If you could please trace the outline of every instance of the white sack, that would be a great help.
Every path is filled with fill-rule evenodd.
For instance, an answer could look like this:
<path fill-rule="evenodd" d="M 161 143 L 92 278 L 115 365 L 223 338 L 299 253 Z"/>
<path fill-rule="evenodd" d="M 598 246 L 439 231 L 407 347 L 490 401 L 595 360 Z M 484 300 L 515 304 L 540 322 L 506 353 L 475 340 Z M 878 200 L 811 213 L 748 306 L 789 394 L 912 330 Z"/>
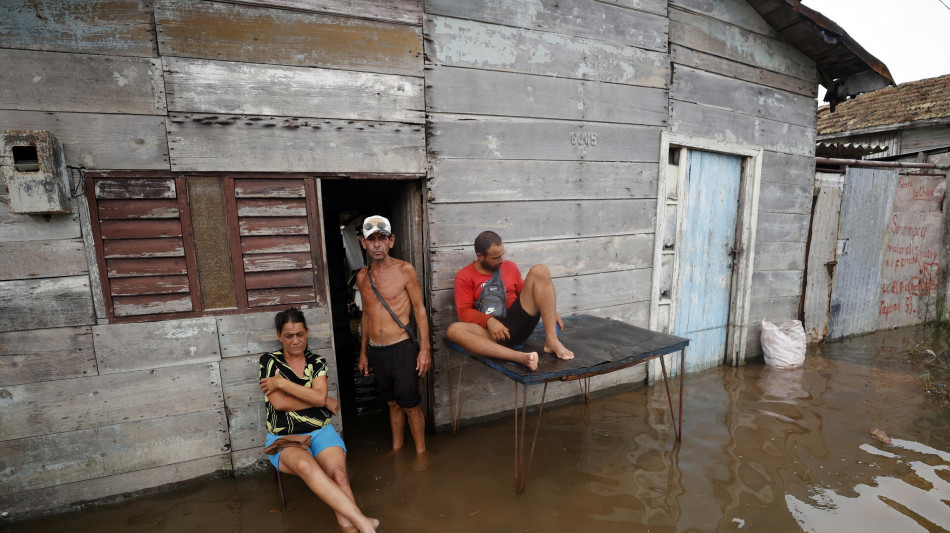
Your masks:
<path fill-rule="evenodd" d="M 765 361 L 767 365 L 778 368 L 794 368 L 803 364 L 805 359 L 806 337 L 802 323 L 798 320 L 787 321 L 777 326 L 763 319 L 761 341 Z"/>

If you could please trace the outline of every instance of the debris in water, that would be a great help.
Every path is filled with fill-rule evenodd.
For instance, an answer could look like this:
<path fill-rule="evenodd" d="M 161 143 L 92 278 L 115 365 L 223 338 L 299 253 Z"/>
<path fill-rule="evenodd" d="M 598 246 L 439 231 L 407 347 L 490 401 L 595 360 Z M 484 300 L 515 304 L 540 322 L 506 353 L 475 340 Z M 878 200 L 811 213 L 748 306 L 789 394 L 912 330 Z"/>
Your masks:
<path fill-rule="evenodd" d="M 889 436 L 883 431 L 876 428 L 871 430 L 871 434 L 881 443 L 887 445 L 891 445 L 891 440 Z"/>

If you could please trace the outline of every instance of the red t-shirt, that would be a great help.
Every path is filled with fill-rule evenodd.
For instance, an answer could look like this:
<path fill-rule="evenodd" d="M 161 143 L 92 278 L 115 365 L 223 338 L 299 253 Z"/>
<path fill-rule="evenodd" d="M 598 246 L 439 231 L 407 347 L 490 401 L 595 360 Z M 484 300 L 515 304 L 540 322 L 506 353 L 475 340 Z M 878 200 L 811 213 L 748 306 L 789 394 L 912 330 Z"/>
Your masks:
<path fill-rule="evenodd" d="M 482 285 L 490 279 L 491 274 L 481 274 L 471 263 L 459 271 L 455 278 L 454 290 L 457 313 L 460 321 L 474 323 L 486 327 L 490 315 L 481 312 L 473 307 L 475 300 L 480 296 Z M 510 261 L 504 261 L 501 265 L 501 277 L 505 285 L 507 305 L 509 308 L 520 293 L 524 285 L 524 281 L 516 264 Z"/>

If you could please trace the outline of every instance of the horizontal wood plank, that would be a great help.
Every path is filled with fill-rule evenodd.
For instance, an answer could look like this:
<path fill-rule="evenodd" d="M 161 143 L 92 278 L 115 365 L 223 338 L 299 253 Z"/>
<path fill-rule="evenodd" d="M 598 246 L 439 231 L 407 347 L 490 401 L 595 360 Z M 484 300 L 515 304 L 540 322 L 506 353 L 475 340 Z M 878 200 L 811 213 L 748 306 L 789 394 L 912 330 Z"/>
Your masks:
<path fill-rule="evenodd" d="M 112 239 L 155 239 L 167 237 L 182 237 L 181 222 L 177 219 L 154 219 L 152 220 L 103 220 L 100 225 L 102 238 L 107 240 Z"/>
<path fill-rule="evenodd" d="M 151 57 L 156 55 L 154 25 L 151 10 L 151 0 L 45 0 L 40 4 L 33 0 L 4 0 L 5 19 L 0 25 L 0 40 L 5 48 L 16 48 L 125 56 Z"/>
<path fill-rule="evenodd" d="M 17 475 L 0 480 L 0 492 L 13 493 L 51 487 L 65 483 L 72 483 L 183 462 L 228 452 L 227 424 L 223 408 L 183 414 L 167 417 L 70 432 L 68 439 L 60 435 L 43 435 L 10 441 L 0 441 L 0 453 L 8 463 L 18 465 Z"/>
<path fill-rule="evenodd" d="M 217 363 L 198 364 L 145 370 L 7 387 L 6 394 L 0 397 L 0 406 L 5 414 L 0 421 L 0 432 L 4 441 L 42 435 L 102 427 L 136 421 L 167 417 L 194 411 L 197 405 L 203 410 L 223 409 L 224 405 L 220 393 L 220 375 Z M 31 409 L 13 408 L 30 404 Z"/>
<path fill-rule="evenodd" d="M 103 241 L 103 254 L 106 259 L 121 258 L 179 257 L 184 257 L 184 245 L 181 238 L 147 238 L 143 239 L 111 239 Z"/>
<path fill-rule="evenodd" d="M 11 509 L 11 516 L 28 516 L 41 513 L 50 509 L 68 506 L 75 506 L 76 510 L 83 508 L 78 502 L 87 502 L 143 490 L 143 488 L 154 488 L 213 475 L 221 471 L 229 471 L 232 467 L 229 453 L 222 453 L 215 456 L 153 468 L 128 472 L 76 482 L 9 494 L 0 494 L 0 506 L 6 509 Z"/>
<path fill-rule="evenodd" d="M 243 254 L 262 254 L 285 253 L 306 252 L 310 252 L 310 240 L 308 235 L 287 235 L 285 236 L 246 236 L 241 238 L 241 245 Z"/>
<path fill-rule="evenodd" d="M 176 181 L 169 178 L 165 179 L 161 178 L 156 179 L 144 178 L 114 179 L 94 179 L 95 195 L 98 200 L 105 200 L 114 199 L 123 201 L 137 199 L 177 199 Z"/>
<path fill-rule="evenodd" d="M 262 254 L 246 255 L 243 259 L 245 272 L 251 272 L 278 271 L 304 269 L 312 269 L 312 257 L 310 253 L 280 253 L 278 254 Z"/>
<path fill-rule="evenodd" d="M 422 25 L 422 0 L 363 0 L 357 3 L 350 0 L 242 0 L 241 4 L 252 5 L 259 5 L 269 7 L 286 7 L 301 11 L 311 11 L 352 16 L 376 20 L 389 21 L 417 25 Z"/>
<path fill-rule="evenodd" d="M 429 138 L 429 149 L 437 158 L 454 159 L 514 159 L 523 160 L 656 162 L 659 156 L 660 127 L 521 119 L 456 117 L 439 115 L 433 116 L 430 127 L 432 134 Z"/>
<path fill-rule="evenodd" d="M 807 128 L 815 128 L 817 119 L 817 103 L 814 97 L 809 97 L 768 87 L 755 83 L 710 73 L 685 66 L 676 66 L 670 91 L 670 98 L 677 100 L 715 107 L 757 117 L 800 126 Z"/>
<path fill-rule="evenodd" d="M 729 23 L 749 31 L 773 38 L 780 38 L 777 31 L 769 25 L 758 11 L 746 2 L 711 2 L 707 0 L 670 0 L 669 5 L 675 8 Z"/>
<path fill-rule="evenodd" d="M 6 109 L 149 115 L 162 115 L 166 113 L 165 104 L 164 85 L 161 81 L 161 64 L 158 59 L 20 50 L 6 50 L 0 57 L 0 70 L 5 74 L 0 79 L 0 108 Z"/>
<path fill-rule="evenodd" d="M 805 260 L 805 242 L 768 242 L 758 241 L 755 246 L 754 271 L 784 270 L 804 270 Z"/>
<path fill-rule="evenodd" d="M 113 296 L 126 296 L 181 293 L 189 293 L 189 281 L 187 275 L 167 275 L 151 276 L 114 278 L 110 280 L 110 291 Z"/>
<path fill-rule="evenodd" d="M 810 215 L 805 214 L 765 213 L 759 213 L 756 237 L 757 242 L 784 242 L 799 243 L 806 242 L 810 219 Z"/>
<path fill-rule="evenodd" d="M 291 287 L 312 287 L 314 282 L 313 272 L 310 270 L 283 270 L 285 271 L 261 272 L 247 272 L 245 275 L 245 284 L 248 290 L 259 289 L 265 289 Z"/>
<path fill-rule="evenodd" d="M 463 2 L 452 0 L 426 0 L 426 15 L 442 15 L 457 18 L 586 38 L 650 50 L 667 51 L 668 20 L 664 15 L 628 9 L 620 6 L 586 0 L 537 0 L 529 10 L 521 0 L 471 0 Z"/>
<path fill-rule="evenodd" d="M 117 259 L 107 259 L 106 264 L 107 273 L 110 278 L 141 276 L 158 276 L 183 275 L 187 273 L 187 264 L 184 257 L 154 257 L 152 258 Z"/>
<path fill-rule="evenodd" d="M 240 232 L 241 236 L 286 235 L 306 235 L 308 232 L 308 223 L 306 217 L 250 217 L 246 218 L 241 218 L 239 222 Z"/>
<path fill-rule="evenodd" d="M 455 204 L 435 204 L 429 206 L 430 246 L 470 246 L 476 235 L 485 230 L 492 230 L 500 234 L 506 242 L 581 238 L 586 237 L 627 235 L 653 232 L 655 224 L 656 201 L 634 199 L 628 200 L 594 201 L 555 201 L 519 203 Z"/>
<path fill-rule="evenodd" d="M 784 183 L 764 182 L 760 184 L 759 200 L 759 212 L 767 212 L 805 214 L 810 214 L 812 208 L 813 192 L 813 186 L 805 184 L 792 184 Z"/>
<path fill-rule="evenodd" d="M 88 325 L 95 323 L 89 277 L 84 275 L 43 279 L 0 281 L 0 332 Z"/>
<path fill-rule="evenodd" d="M 557 119 L 649 125 L 665 125 L 668 117 L 668 97 L 665 89 L 523 74 L 441 66 L 437 66 L 426 72 L 427 91 L 426 106 L 429 112 L 436 112 Z"/>
<path fill-rule="evenodd" d="M 247 291 L 248 302 L 251 307 L 257 307 L 275 305 L 283 305 L 314 302 L 316 298 L 313 288 L 305 288 L 301 287 L 297 288 L 260 289 Z"/>
<path fill-rule="evenodd" d="M 804 273 L 803 270 L 782 270 L 777 271 L 762 271 L 754 272 L 752 276 L 752 287 L 751 292 L 758 298 L 770 298 L 798 296 L 803 293 L 804 287 L 802 282 Z"/>
<path fill-rule="evenodd" d="M 154 8 L 160 55 L 245 62 L 331 68 L 415 76 L 421 76 L 423 66 L 421 29 L 413 26 L 332 15 L 327 15 L 208 2 L 190 2 L 183 0 L 160 0 Z"/>
<path fill-rule="evenodd" d="M 669 58 L 667 52 L 654 51 L 590 39 L 439 16 L 428 16 L 426 28 L 426 57 L 433 65 L 445 65 L 579 79 L 661 88 L 668 87 L 669 71 Z"/>
<path fill-rule="evenodd" d="M 18 243 L 25 241 L 39 241 L 77 239 L 82 237 L 80 227 L 78 210 L 74 206 L 71 213 L 67 214 L 46 216 L 40 215 L 27 215 L 11 213 L 8 202 L 0 201 L 0 242 Z M 5 185 L 0 187 L 5 192 Z M 16 244 L 10 246 L 22 246 Z"/>
<path fill-rule="evenodd" d="M 673 8 L 669 12 L 669 38 L 671 45 L 678 45 L 748 65 L 799 78 L 817 83 L 817 70 L 813 60 L 784 40 L 755 33 L 721 20 Z"/>
<path fill-rule="evenodd" d="M 165 121 L 164 116 L 25 111 L 0 110 L 0 123 L 7 129 L 29 129 L 50 131 L 63 145 L 67 166 L 92 170 L 108 169 L 168 170 L 169 166 Z"/>
<path fill-rule="evenodd" d="M 193 311 L 191 296 L 187 294 L 167 294 L 165 295 L 121 296 L 113 297 L 112 301 L 115 315 L 119 317 L 182 312 Z"/>
<path fill-rule="evenodd" d="M 128 324 L 101 325 L 92 327 L 99 371 L 102 375 L 114 373 L 218 361 L 220 357 L 215 319 L 211 317 Z"/>
<path fill-rule="evenodd" d="M 172 168 L 176 171 L 297 172 L 330 172 L 422 174 L 425 168 L 424 132 L 421 125 L 398 123 L 274 117 L 254 117 L 177 114 L 169 115 L 169 142 L 172 155 Z M 277 154 L 291 154 L 278 158 Z"/>
<path fill-rule="evenodd" d="M 675 133 L 685 134 L 720 141 L 759 146 L 772 151 L 813 158 L 815 147 L 815 130 L 774 120 L 750 116 L 723 109 L 714 108 L 671 99 L 671 109 L 670 130 Z"/>
<path fill-rule="evenodd" d="M 816 81 L 803 79 L 747 65 L 734 61 L 678 45 L 671 45 L 671 62 L 675 68 L 682 65 L 734 78 L 812 98 L 818 97 L 818 85 Z"/>
<path fill-rule="evenodd" d="M 304 181 L 299 179 L 254 179 L 243 178 L 234 180 L 235 194 L 236 198 L 306 198 Z"/>
<path fill-rule="evenodd" d="M 0 386 L 50 381 L 98 374 L 90 326 L 79 326 L 47 329 L 33 329 L 0 333 Z"/>
<path fill-rule="evenodd" d="M 423 81 L 421 77 L 275 65 L 265 65 L 168 57 L 164 59 L 166 80 L 169 111 L 182 112 L 288 116 L 398 122 L 422 124 L 424 120 Z"/>
<path fill-rule="evenodd" d="M 306 201 L 302 198 L 298 199 L 244 199 L 242 198 L 237 200 L 237 213 L 239 217 L 299 217 L 307 215 Z"/>
<path fill-rule="evenodd" d="M 578 161 L 437 159 L 432 162 L 428 185 L 430 203 L 555 200 L 656 198 L 657 163 Z"/>
<path fill-rule="evenodd" d="M 260 354 L 280 348 L 274 324 L 274 312 L 248 313 L 216 317 L 221 354 L 224 358 L 255 354 Z M 327 311 L 324 307 L 301 308 L 309 329 L 308 344 L 312 350 L 330 349 L 332 332 Z"/>
<path fill-rule="evenodd" d="M 583 275 L 624 270 L 648 268 L 652 266 L 653 234 L 641 234 L 562 240 L 533 241 L 505 243 L 505 260 L 530 267 L 535 264 L 546 264 L 553 278 Z M 432 273 L 430 282 L 433 290 L 450 289 L 454 287 L 454 279 L 458 270 L 474 260 L 474 251 L 471 244 L 466 246 L 432 248 L 430 259 Z"/>
<path fill-rule="evenodd" d="M 784 183 L 810 187 L 814 187 L 815 175 L 815 158 L 810 156 L 795 155 L 766 150 L 763 154 L 763 166 L 761 179 L 762 183 Z"/>
<path fill-rule="evenodd" d="M 18 279 L 49 278 L 87 274 L 88 270 L 82 239 L 66 239 L 64 240 L 42 240 L 28 242 L 0 242 L 0 281 Z"/>
<path fill-rule="evenodd" d="M 163 200 L 149 200 L 133 201 L 127 200 L 103 200 L 98 202 L 99 219 L 140 219 L 163 218 L 178 218 L 180 214 L 177 200 L 173 199 Z"/>

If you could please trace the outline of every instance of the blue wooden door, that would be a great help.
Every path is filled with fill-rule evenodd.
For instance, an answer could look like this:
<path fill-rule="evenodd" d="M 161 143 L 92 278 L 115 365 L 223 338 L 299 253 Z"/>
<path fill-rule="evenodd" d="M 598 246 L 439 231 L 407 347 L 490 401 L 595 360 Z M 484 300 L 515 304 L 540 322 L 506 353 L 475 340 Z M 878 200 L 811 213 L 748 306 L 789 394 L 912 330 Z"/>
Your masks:
<path fill-rule="evenodd" d="M 732 251 L 735 241 L 742 158 L 735 156 L 690 150 L 687 160 L 684 213 L 682 239 L 678 251 L 678 288 L 674 322 L 674 334 L 691 339 L 686 354 L 686 371 L 690 372 L 721 365 L 724 359 L 728 329 L 732 275 Z"/>

